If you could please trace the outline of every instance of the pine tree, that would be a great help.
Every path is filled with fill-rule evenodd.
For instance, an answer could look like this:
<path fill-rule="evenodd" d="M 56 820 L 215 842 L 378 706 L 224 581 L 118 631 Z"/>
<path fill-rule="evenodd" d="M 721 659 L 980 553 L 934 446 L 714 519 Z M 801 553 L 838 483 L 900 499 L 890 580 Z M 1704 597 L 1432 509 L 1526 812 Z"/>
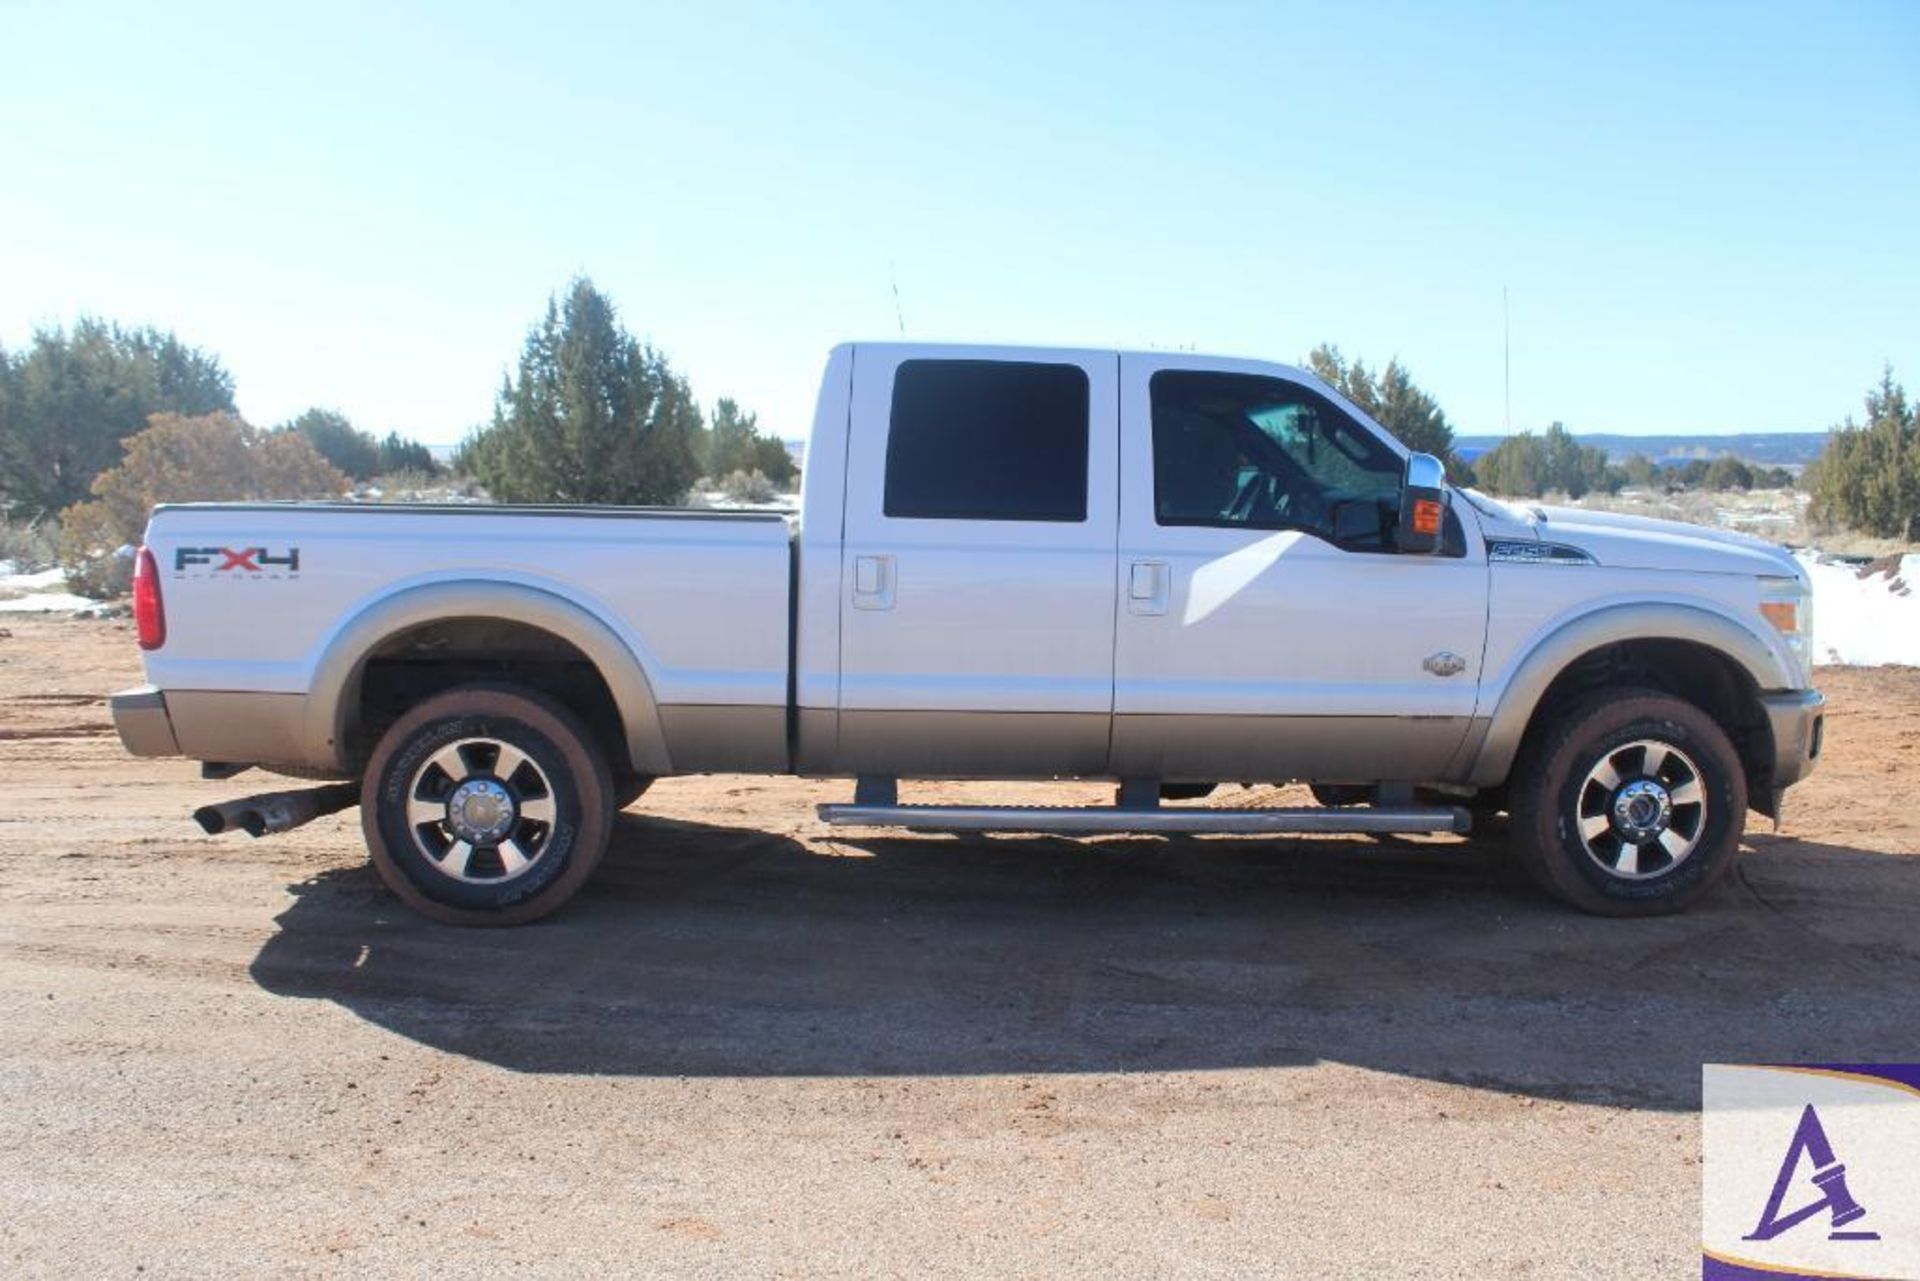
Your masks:
<path fill-rule="evenodd" d="M 1811 518 L 1820 525 L 1848 527 L 1878 537 L 1920 540 L 1920 418 L 1888 366 L 1880 382 L 1866 397 L 1867 422 L 1857 426 L 1850 417 L 1832 430 L 1825 449 L 1803 478 L 1812 495 Z"/>
<path fill-rule="evenodd" d="M 85 317 L 69 331 L 41 329 L 25 351 L 0 356 L 5 372 L 0 378 L 0 498 L 27 515 L 50 512 L 85 498 L 94 477 L 119 462 L 121 441 L 146 428 L 150 415 L 167 412 L 194 415 L 233 411 L 233 381 L 216 358 L 156 329 L 131 329 Z"/>
<path fill-rule="evenodd" d="M 373 436 L 356 428 L 346 416 L 334 410 L 311 408 L 281 426 L 278 430 L 295 432 L 305 438 L 322 457 L 348 477 L 357 480 L 369 479 L 380 472 L 380 445 Z"/>
<path fill-rule="evenodd" d="M 1322 344 L 1309 353 L 1308 364 L 1312 372 L 1353 402 L 1409 449 L 1433 455 L 1454 467 L 1453 430 L 1434 398 L 1417 386 L 1408 370 L 1394 357 L 1377 378 L 1358 358 L 1349 363 L 1336 345 Z"/>
<path fill-rule="evenodd" d="M 1748 490 L 1754 486 L 1754 473 L 1750 467 L 1732 453 L 1723 453 L 1715 458 L 1708 466 L 1704 486 L 1714 490 Z"/>
<path fill-rule="evenodd" d="M 491 423 L 465 442 L 459 460 L 499 499 L 512 502 L 634 504 L 676 503 L 698 474 L 692 446 L 701 426 L 700 413 L 683 378 L 674 373 L 664 356 L 631 337 L 620 325 L 614 305 L 584 277 L 571 283 L 564 299 L 550 299 L 544 317 L 527 335 L 516 374 L 504 379 Z"/>
<path fill-rule="evenodd" d="M 717 479 L 740 473 L 761 473 L 777 492 L 786 489 L 796 479 L 798 471 L 783 442 L 760 433 L 757 415 L 743 410 L 730 398 L 721 398 L 714 407 L 710 430 L 704 433 L 697 449 L 702 474 Z"/>
<path fill-rule="evenodd" d="M 1526 431 L 1509 437 L 1475 461 L 1475 473 L 1479 486 L 1491 493 L 1514 497 L 1538 497 L 1557 492 L 1576 499 L 1593 490 L 1616 490 L 1626 474 L 1608 466 L 1605 450 L 1580 444 L 1562 423 L 1555 422 L 1540 437 Z"/>
<path fill-rule="evenodd" d="M 389 475 L 402 472 L 415 472 L 430 476 L 437 474 L 440 469 L 431 452 L 426 446 L 414 440 L 400 436 L 398 432 L 391 431 L 378 445 L 378 475 Z"/>

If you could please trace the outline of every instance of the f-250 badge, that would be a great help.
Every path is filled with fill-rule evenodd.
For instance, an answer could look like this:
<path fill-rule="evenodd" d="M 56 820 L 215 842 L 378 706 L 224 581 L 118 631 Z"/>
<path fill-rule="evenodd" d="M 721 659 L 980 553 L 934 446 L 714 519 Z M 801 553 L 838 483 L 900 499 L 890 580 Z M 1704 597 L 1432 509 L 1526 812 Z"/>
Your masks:
<path fill-rule="evenodd" d="M 199 577 L 226 574 L 242 577 L 297 575 L 300 569 L 299 547 L 289 547 L 278 555 L 266 547 L 245 547 L 237 549 L 222 547 L 179 547 L 174 552 L 175 576 Z"/>
<path fill-rule="evenodd" d="M 1445 677 L 1455 675 L 1464 670 L 1467 664 L 1465 659 L 1458 655 L 1449 651 L 1441 651 L 1425 659 L 1422 665 L 1426 671 L 1437 676 Z"/>

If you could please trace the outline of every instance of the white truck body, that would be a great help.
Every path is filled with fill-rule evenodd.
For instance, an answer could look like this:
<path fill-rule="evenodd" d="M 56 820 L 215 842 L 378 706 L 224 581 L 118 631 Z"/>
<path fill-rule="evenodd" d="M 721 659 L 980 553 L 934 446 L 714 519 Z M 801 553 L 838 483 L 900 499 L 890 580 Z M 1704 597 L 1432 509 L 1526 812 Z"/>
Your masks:
<path fill-rule="evenodd" d="M 163 564 L 168 643 L 146 656 L 148 679 L 166 693 L 182 753 L 199 759 L 344 770 L 351 764 L 353 717 L 347 709 L 365 658 L 399 631 L 451 617 L 510 618 L 552 631 L 588 653 L 606 656 L 605 677 L 633 720 L 626 735 L 643 769 L 678 773 L 668 749 L 678 722 L 686 770 L 783 769 L 788 665 L 790 527 L 780 515 L 513 508 L 226 504 L 160 508 L 146 544 Z M 220 568 L 223 556 L 202 549 L 262 548 L 261 571 Z M 725 750 L 700 752 L 691 742 L 704 719 L 729 726 Z M 298 553 L 298 570 L 267 560 Z"/>
<path fill-rule="evenodd" d="M 1282 365 L 1179 354 L 879 343 L 840 346 L 829 357 L 809 442 L 800 515 L 672 510 L 239 504 L 160 507 L 146 532 L 165 612 L 165 642 L 145 654 L 149 687 L 114 700 L 130 750 L 352 778 L 411 694 L 439 687 L 439 661 L 466 675 L 570 664 L 569 699 L 606 731 L 613 768 L 640 776 L 735 770 L 853 776 L 1086 777 L 1183 783 L 1293 780 L 1492 789 L 1506 782 L 1535 716 L 1581 665 L 1679 662 L 1673 693 L 1706 702 L 1740 752 L 1753 805 L 1769 812 L 1818 751 L 1819 696 L 1811 691 L 1805 629 L 1775 626 L 1783 606 L 1807 617 L 1807 579 L 1784 549 L 1703 528 L 1578 511 L 1518 507 L 1452 492 L 1440 554 L 1396 554 L 1387 510 L 1408 452 L 1349 402 L 1305 373 Z M 1037 445 L 998 472 L 953 435 L 974 391 L 1019 386 L 1077 425 L 1072 448 Z M 1301 496 L 1266 474 L 1292 459 L 1336 478 Z M 983 517 L 943 509 L 943 476 L 981 501 L 1004 505 Z"/>

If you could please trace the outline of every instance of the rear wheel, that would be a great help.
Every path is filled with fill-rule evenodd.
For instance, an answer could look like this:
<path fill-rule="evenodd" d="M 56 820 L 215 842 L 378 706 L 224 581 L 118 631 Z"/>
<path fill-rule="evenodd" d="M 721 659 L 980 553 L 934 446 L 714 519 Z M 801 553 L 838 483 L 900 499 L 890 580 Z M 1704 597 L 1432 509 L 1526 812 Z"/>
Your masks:
<path fill-rule="evenodd" d="M 566 708 L 532 691 L 500 686 L 465 686 L 441 693 L 410 710 L 381 737 L 362 783 L 363 826 L 375 868 L 387 886 L 413 909 L 438 922 L 465 925 L 512 925 L 537 919 L 563 904 L 586 881 L 603 855 L 612 826 L 613 788 L 603 754 L 585 727 Z"/>
<path fill-rule="evenodd" d="M 1522 862 L 1538 885 L 1581 910 L 1612 916 L 1651 915 L 1680 911 L 1700 899 L 1730 870 L 1744 826 L 1747 792 L 1739 757 L 1723 730 L 1701 708 L 1647 688 L 1608 692 L 1571 707 L 1544 734 L 1517 771 L 1512 797 L 1512 837 Z"/>

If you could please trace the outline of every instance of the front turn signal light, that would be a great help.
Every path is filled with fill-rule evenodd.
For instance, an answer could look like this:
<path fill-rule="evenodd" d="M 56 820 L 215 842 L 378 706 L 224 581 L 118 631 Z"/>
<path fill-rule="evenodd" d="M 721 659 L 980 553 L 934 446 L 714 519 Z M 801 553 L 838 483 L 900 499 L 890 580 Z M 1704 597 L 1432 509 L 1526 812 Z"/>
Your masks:
<path fill-rule="evenodd" d="M 1766 594 L 1758 605 L 1761 615 L 1781 636 L 1797 661 L 1803 678 L 1810 684 L 1812 678 L 1813 656 L 1813 598 L 1804 586 L 1788 584 Z"/>

